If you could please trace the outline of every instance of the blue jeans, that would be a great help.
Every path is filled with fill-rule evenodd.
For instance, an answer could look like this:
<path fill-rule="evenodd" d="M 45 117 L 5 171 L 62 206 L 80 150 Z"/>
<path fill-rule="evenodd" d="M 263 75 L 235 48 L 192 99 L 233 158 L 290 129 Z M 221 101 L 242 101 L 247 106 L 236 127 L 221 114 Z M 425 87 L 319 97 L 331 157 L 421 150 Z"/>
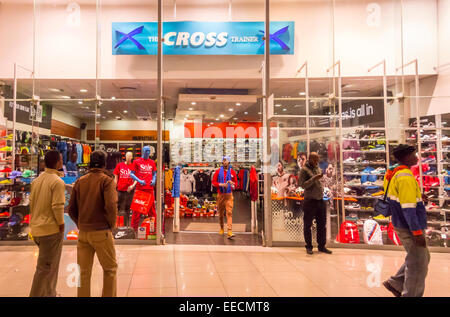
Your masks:
<path fill-rule="evenodd" d="M 392 287 L 393 287 L 402 294 L 402 297 L 422 297 L 425 289 L 425 280 L 428 270 L 428 265 L 430 261 L 430 254 L 427 247 L 420 247 L 415 245 L 412 234 L 409 230 L 396 228 L 399 237 L 407 253 L 404 264 L 401 267 L 397 273 L 388 280 Z"/>

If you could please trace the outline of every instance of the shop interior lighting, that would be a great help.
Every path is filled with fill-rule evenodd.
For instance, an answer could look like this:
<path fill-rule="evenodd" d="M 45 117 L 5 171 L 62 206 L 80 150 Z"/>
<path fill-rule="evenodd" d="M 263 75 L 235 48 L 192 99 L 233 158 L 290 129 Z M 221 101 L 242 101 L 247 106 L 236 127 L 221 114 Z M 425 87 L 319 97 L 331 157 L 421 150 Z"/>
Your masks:
<path fill-rule="evenodd" d="M 244 112 L 245 115 L 248 115 L 248 112 Z"/>
<path fill-rule="evenodd" d="M 113 96 L 110 98 L 113 100 L 117 99 Z"/>
<path fill-rule="evenodd" d="M 241 106 L 241 103 L 236 103 L 236 106 Z"/>
<path fill-rule="evenodd" d="M 194 110 L 194 108 L 190 107 L 189 109 L 190 111 Z"/>
<path fill-rule="evenodd" d="M 85 93 L 89 90 L 86 89 L 80 89 L 80 92 Z"/>
<path fill-rule="evenodd" d="M 114 111 L 109 110 L 106 112 L 111 113 Z"/>
<path fill-rule="evenodd" d="M 275 107 L 281 107 L 281 104 L 275 104 Z"/>
<path fill-rule="evenodd" d="M 222 118 L 225 116 L 222 114 L 219 116 Z"/>
<path fill-rule="evenodd" d="M 284 107 L 283 111 L 287 111 L 286 107 L 285 109 Z"/>
<path fill-rule="evenodd" d="M 49 91 L 56 92 L 63 92 L 64 90 L 63 89 L 53 88 L 49 88 Z"/>
<path fill-rule="evenodd" d="M 196 102 L 191 102 L 191 105 L 196 105 Z"/>
<path fill-rule="evenodd" d="M 307 94 L 304 92 L 299 92 L 299 95 L 303 96 Z"/>
<path fill-rule="evenodd" d="M 126 110 L 124 110 L 123 113 L 128 113 L 128 111 Z"/>
<path fill-rule="evenodd" d="M 83 104 L 83 101 L 78 101 L 78 104 Z"/>
<path fill-rule="evenodd" d="M 259 112 L 257 113 L 260 115 L 263 113 Z"/>
<path fill-rule="evenodd" d="M 60 96 L 64 99 L 69 99 L 72 97 L 68 96 Z"/>
<path fill-rule="evenodd" d="M 214 120 L 218 121 L 220 119 L 217 118 Z"/>
<path fill-rule="evenodd" d="M 231 108 L 227 109 L 231 112 L 233 111 L 233 108 Z"/>

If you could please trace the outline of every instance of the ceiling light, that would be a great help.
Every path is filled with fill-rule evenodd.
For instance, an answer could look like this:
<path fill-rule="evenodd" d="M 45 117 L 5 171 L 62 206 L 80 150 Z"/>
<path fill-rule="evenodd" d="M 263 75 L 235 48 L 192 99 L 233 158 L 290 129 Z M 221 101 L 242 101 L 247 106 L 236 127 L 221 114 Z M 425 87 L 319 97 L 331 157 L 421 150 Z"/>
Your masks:
<path fill-rule="evenodd" d="M 237 120 L 239 118 L 234 118 L 232 119 Z"/>
<path fill-rule="evenodd" d="M 191 105 L 196 105 L 196 102 L 191 102 Z"/>
<path fill-rule="evenodd" d="M 190 107 L 189 110 L 191 111 L 195 108 Z"/>
<path fill-rule="evenodd" d="M 185 116 L 186 118 L 190 116 L 188 115 L 187 113 Z"/>
<path fill-rule="evenodd" d="M 222 114 L 219 116 L 222 118 L 225 116 Z"/>
<path fill-rule="evenodd" d="M 110 98 L 113 100 L 117 99 L 113 96 Z"/>
<path fill-rule="evenodd" d="M 101 118 L 106 119 L 106 117 L 104 116 Z"/>
<path fill-rule="evenodd" d="M 85 93 L 89 90 L 86 89 L 80 89 L 80 92 Z"/>
<path fill-rule="evenodd" d="M 220 119 L 217 118 L 214 120 L 218 121 Z"/>
<path fill-rule="evenodd" d="M 53 88 L 49 88 L 49 91 L 56 92 L 63 92 L 64 90 L 63 89 Z"/>
<path fill-rule="evenodd" d="M 275 113 L 275 115 L 278 115 L 278 113 Z"/>
<path fill-rule="evenodd" d="M 259 112 L 257 113 L 260 115 L 263 113 Z"/>
<path fill-rule="evenodd" d="M 275 107 L 281 107 L 281 104 L 276 104 Z"/>
<path fill-rule="evenodd" d="M 287 111 L 286 107 L 285 109 L 284 107 L 283 111 Z"/>
<path fill-rule="evenodd" d="M 117 115 L 116 119 L 120 119 L 122 117 L 118 116 Z"/>
<path fill-rule="evenodd" d="M 227 109 L 231 112 L 233 111 L 233 108 L 231 108 Z"/>
<path fill-rule="evenodd" d="M 302 96 L 307 94 L 304 92 L 299 92 L 299 95 L 303 95 Z"/>
<path fill-rule="evenodd" d="M 128 113 L 128 111 L 126 110 L 124 110 L 123 113 Z"/>
<path fill-rule="evenodd" d="M 68 96 L 60 96 L 64 99 L 69 99 L 72 97 Z"/>
<path fill-rule="evenodd" d="M 249 112 L 244 112 L 245 115 L 249 114 L 247 113 Z"/>
<path fill-rule="evenodd" d="M 78 104 L 83 104 L 83 101 L 78 101 Z"/>
<path fill-rule="evenodd" d="M 109 110 L 106 112 L 111 113 L 114 111 Z"/>
<path fill-rule="evenodd" d="M 236 103 L 236 106 L 241 106 L 241 103 Z"/>

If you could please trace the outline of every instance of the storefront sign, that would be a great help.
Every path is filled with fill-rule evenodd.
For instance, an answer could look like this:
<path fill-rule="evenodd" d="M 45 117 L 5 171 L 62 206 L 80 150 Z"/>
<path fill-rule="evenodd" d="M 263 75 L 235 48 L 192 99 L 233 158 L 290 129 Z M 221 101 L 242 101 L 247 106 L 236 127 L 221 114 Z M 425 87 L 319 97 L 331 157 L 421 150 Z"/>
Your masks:
<path fill-rule="evenodd" d="M 163 55 L 264 55 L 265 31 L 264 22 L 195 22 L 186 21 L 182 22 L 163 22 Z M 158 37 L 157 22 L 112 22 L 112 55 L 157 55 Z M 294 39 L 295 23 L 291 21 L 270 23 L 270 46 L 271 54 L 278 55 L 294 55 Z"/>
<path fill-rule="evenodd" d="M 384 126 L 384 100 L 358 100 L 345 103 L 341 106 L 343 110 L 342 115 L 342 121 L 343 127 L 348 127 L 369 124 L 372 126 Z M 330 118 L 311 118 L 311 127 L 334 127 L 333 123 Z M 338 118 L 337 116 L 335 125 L 338 126 Z"/>

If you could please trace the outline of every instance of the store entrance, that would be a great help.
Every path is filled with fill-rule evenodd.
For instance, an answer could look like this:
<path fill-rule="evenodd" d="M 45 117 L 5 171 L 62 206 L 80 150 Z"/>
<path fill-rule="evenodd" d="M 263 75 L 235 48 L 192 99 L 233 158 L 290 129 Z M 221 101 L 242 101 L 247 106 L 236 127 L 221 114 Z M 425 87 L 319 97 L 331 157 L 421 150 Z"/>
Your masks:
<path fill-rule="evenodd" d="M 165 204 L 163 233 L 167 244 L 237 245 L 262 245 L 259 233 L 262 229 L 262 207 L 258 218 L 258 206 L 262 205 L 259 195 L 258 175 L 261 165 L 262 138 L 261 105 L 256 95 L 251 95 L 247 89 L 216 89 L 190 88 L 179 91 L 174 116 L 165 120 L 166 129 L 171 131 L 170 146 L 170 163 L 165 165 Z M 229 187 L 219 187 L 227 181 L 231 182 Z M 179 198 L 173 190 L 179 185 Z M 231 169 L 231 178 L 226 176 Z M 252 188 L 251 179 L 256 181 Z"/>

